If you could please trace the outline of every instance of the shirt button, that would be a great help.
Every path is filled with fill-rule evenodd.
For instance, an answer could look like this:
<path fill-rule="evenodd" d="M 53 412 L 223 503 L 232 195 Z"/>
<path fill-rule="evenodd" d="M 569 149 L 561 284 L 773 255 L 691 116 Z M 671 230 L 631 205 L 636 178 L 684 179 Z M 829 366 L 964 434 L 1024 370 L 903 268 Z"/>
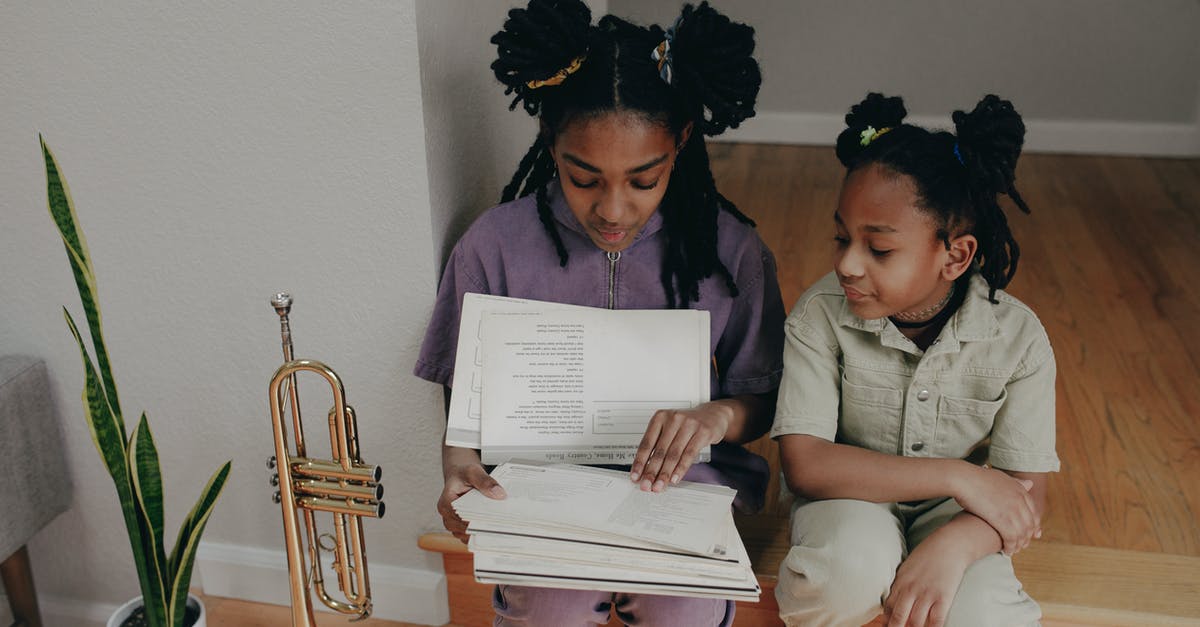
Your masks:
<path fill-rule="evenodd" d="M 922 441 L 918 441 L 914 443 L 910 447 L 912 451 L 917 452 L 921 451 L 924 447 L 924 443 Z"/>
<path fill-rule="evenodd" d="M 918 392 L 916 397 L 920 401 L 927 401 L 930 397 L 930 393 L 928 389 L 923 389 Z"/>

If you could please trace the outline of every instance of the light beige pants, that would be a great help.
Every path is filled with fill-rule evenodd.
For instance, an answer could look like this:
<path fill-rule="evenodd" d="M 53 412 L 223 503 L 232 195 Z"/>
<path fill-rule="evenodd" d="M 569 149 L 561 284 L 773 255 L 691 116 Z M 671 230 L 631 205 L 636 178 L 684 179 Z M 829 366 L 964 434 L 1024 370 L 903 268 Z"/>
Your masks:
<path fill-rule="evenodd" d="M 792 512 L 791 549 L 781 566 L 776 594 L 782 620 L 789 626 L 861 626 L 882 612 L 882 601 L 887 595 L 899 564 L 916 545 L 962 510 L 954 499 L 937 499 L 914 505 L 872 503 L 854 500 L 798 501 Z M 946 627 L 1006 627 L 1036 625 L 1042 615 L 1039 607 L 1024 591 L 1014 573 L 1010 557 L 998 552 L 976 561 L 965 572 L 947 618 Z"/>

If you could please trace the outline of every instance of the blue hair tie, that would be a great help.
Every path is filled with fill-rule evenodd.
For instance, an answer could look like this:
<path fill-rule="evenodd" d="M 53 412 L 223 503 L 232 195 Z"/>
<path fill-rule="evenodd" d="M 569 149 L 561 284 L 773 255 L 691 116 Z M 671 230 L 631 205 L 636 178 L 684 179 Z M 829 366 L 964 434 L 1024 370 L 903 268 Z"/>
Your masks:
<path fill-rule="evenodd" d="M 960 164 L 965 166 L 965 162 L 960 152 L 959 146 L 959 142 L 955 142 L 953 149 L 953 153 L 956 158 Z"/>
<path fill-rule="evenodd" d="M 682 15 L 664 32 L 664 40 L 650 52 L 652 60 L 656 62 L 660 77 L 663 81 L 669 85 L 673 84 L 673 56 L 671 48 L 677 30 L 682 20 Z"/>

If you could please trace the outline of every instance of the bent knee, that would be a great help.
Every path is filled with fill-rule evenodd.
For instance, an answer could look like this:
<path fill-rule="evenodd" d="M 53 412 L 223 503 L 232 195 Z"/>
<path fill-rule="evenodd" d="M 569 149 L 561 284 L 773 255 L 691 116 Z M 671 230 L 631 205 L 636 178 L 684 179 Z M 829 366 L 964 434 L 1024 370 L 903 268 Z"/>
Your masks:
<path fill-rule="evenodd" d="M 880 611 L 881 603 L 891 584 L 901 557 L 899 549 L 887 550 L 880 546 L 871 547 L 846 551 L 833 551 L 826 547 L 793 547 L 781 566 L 776 592 L 783 620 L 808 625 L 821 625 L 862 624 L 868 622 Z"/>
<path fill-rule="evenodd" d="M 1036 625 L 1041 618 L 1041 608 L 1025 591 L 1015 575 L 1010 557 L 997 553 L 979 559 L 966 570 L 950 609 L 945 623 L 947 627 L 1002 627 Z"/>

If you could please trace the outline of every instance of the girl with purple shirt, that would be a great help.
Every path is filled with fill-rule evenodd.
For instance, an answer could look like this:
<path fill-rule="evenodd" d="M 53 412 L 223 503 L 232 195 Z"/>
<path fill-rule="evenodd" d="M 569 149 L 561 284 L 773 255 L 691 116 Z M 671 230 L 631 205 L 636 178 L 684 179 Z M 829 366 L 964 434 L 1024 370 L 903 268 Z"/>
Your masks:
<path fill-rule="evenodd" d="M 733 22 L 707 5 L 687 6 L 671 28 L 640 27 L 610 15 L 592 24 L 590 10 L 579 0 L 532 0 L 527 8 L 511 10 L 502 30 L 492 38 L 500 53 L 491 68 L 519 105 L 540 120 L 540 132 L 502 195 L 502 204 L 483 213 L 456 244 L 447 263 L 415 374 L 450 388 L 463 294 L 472 292 L 616 309 L 704 308 L 711 318 L 713 400 L 689 410 L 660 410 L 652 417 L 629 472 L 644 490 L 661 491 L 682 480 L 720 483 L 738 489 L 735 506 L 748 512 L 760 507 L 768 476 L 766 461 L 739 446 L 768 432 L 782 369 L 783 308 L 772 255 L 755 232 L 753 222 L 715 189 L 704 140 L 751 117 L 761 77 L 753 55 L 753 28 Z M 612 609 L 629 625 L 730 625 L 735 605 L 723 600 L 498 585 L 495 592 L 496 625 L 587 625 L 607 623 Z M 437 506 L 447 529 L 464 540 L 466 524 L 454 513 L 450 503 L 473 488 L 492 498 L 504 498 L 503 489 L 488 476 L 475 449 L 443 447 L 445 487 Z M 710 463 L 692 464 L 700 447 L 713 444 Z"/>

